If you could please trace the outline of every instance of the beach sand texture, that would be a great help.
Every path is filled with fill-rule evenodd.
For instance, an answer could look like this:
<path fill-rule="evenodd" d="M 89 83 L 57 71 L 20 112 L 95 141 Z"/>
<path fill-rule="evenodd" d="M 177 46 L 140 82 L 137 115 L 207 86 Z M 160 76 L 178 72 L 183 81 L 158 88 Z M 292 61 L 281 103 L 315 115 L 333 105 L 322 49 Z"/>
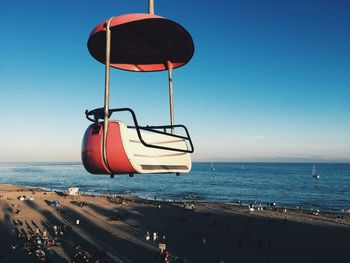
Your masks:
<path fill-rule="evenodd" d="M 348 262 L 350 258 L 348 251 L 350 243 L 350 219 L 348 214 L 344 214 L 340 220 L 335 214 L 326 214 L 314 215 L 299 211 L 289 211 L 285 212 L 268 210 L 249 212 L 248 207 L 228 205 L 220 203 L 196 203 L 194 211 L 183 208 L 183 204 L 148 201 L 133 197 L 112 198 L 104 196 L 69 196 L 59 193 L 8 185 L 0 185 L 0 262 L 37 262 L 37 257 L 24 249 L 29 233 L 42 238 L 46 234 L 48 240 L 53 240 L 57 236 L 56 245 L 45 250 L 49 262 L 72 262 L 75 255 L 88 252 L 91 258 L 89 262 L 137 262 L 158 262 L 159 243 L 166 243 L 166 248 L 170 253 L 172 262 L 266 262 Z M 57 199 L 63 207 L 51 207 L 50 202 Z M 157 232 L 158 240 L 152 241 L 154 232 Z M 145 237 L 149 231 L 151 240 L 147 241 Z M 24 201 L 19 200 L 18 196 L 26 196 Z M 28 200 L 31 195 L 34 200 Z"/>

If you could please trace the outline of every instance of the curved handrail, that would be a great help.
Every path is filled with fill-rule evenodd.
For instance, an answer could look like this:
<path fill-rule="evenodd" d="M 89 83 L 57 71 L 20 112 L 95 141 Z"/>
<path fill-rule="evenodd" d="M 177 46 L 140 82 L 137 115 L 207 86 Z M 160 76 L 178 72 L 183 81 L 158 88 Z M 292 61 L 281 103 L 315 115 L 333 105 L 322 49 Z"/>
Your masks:
<path fill-rule="evenodd" d="M 173 125 L 151 126 L 139 126 L 135 113 L 132 109 L 128 108 L 118 108 L 116 109 L 110 109 L 108 114 L 108 118 L 115 112 L 129 111 L 132 116 L 133 121 L 135 126 L 128 126 L 128 128 L 135 128 L 139 139 L 142 144 L 146 147 L 156 148 L 158 149 L 174 151 L 186 153 L 194 153 L 194 147 L 190 136 L 187 128 L 183 125 Z M 187 150 L 170 147 L 156 145 L 147 143 L 142 137 L 141 130 L 157 133 L 186 140 L 189 142 L 191 150 L 187 149 Z M 97 124 L 99 119 L 104 120 L 104 108 L 98 108 L 90 111 L 86 110 L 85 113 L 87 119 Z M 187 136 L 183 136 L 165 132 L 167 129 L 173 129 L 176 128 L 183 128 Z M 162 129 L 165 131 L 160 131 L 157 129 Z M 93 118 L 89 117 L 93 114 Z"/>

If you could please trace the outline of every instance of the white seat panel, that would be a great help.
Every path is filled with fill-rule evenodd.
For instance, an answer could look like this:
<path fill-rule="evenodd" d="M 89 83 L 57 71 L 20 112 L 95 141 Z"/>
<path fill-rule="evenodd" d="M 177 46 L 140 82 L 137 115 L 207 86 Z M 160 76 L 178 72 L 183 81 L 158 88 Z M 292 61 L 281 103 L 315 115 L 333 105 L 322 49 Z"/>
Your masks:
<path fill-rule="evenodd" d="M 186 153 L 175 151 L 166 150 L 149 147 L 144 146 L 139 140 L 136 129 L 129 128 L 123 123 L 119 121 L 122 136 L 123 146 L 133 168 L 139 173 L 183 173 L 191 171 L 191 157 L 190 153 Z M 141 134 L 143 139 L 146 143 L 155 145 L 187 150 L 187 145 L 184 139 L 174 137 L 167 135 L 150 132 L 141 130 Z"/>

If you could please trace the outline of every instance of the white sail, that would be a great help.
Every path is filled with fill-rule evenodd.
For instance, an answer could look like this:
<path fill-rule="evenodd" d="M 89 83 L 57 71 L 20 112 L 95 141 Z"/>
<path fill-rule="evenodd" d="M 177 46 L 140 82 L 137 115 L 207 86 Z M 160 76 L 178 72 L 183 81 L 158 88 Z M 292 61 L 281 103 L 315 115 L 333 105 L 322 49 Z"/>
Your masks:
<path fill-rule="evenodd" d="M 320 177 L 318 173 L 317 172 L 315 164 L 313 164 L 312 174 L 312 178 L 313 177 L 317 179 L 321 178 Z"/>

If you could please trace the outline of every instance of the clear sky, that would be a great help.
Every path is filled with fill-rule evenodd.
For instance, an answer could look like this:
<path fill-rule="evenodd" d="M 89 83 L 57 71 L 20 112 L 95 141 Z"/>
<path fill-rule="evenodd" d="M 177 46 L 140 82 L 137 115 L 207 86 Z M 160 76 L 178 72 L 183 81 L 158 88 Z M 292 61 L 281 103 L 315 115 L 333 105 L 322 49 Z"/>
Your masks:
<path fill-rule="evenodd" d="M 305 160 L 350 161 L 350 1 L 299 0 L 295 1 L 226 0 L 208 1 L 182 0 L 177 1 L 155 0 L 155 13 L 164 16 L 181 24 L 192 34 L 196 47 L 193 59 L 185 66 L 174 71 L 174 88 L 175 122 L 187 125 L 195 144 L 194 161 L 301 161 Z M 99 23 L 112 16 L 121 14 L 147 12 L 147 0 L 68 1 L 14 0 L 2 2 L 0 10 L 0 161 L 79 161 L 82 135 L 90 123 L 85 119 L 84 110 L 103 106 L 104 66 L 90 56 L 86 44 L 90 31 Z M 141 124 L 158 125 L 169 123 L 167 73 L 136 73 L 114 70 L 111 74 L 111 107 L 132 107 L 136 112 Z"/>

